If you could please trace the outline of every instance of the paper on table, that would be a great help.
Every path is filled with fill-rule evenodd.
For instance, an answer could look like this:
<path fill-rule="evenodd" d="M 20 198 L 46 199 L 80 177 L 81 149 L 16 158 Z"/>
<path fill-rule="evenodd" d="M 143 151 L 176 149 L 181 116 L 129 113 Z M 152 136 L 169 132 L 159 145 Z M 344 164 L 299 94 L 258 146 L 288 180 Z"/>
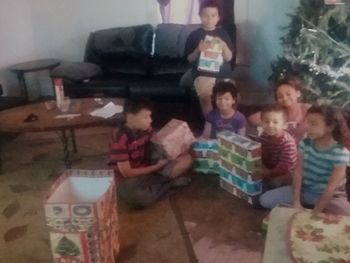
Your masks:
<path fill-rule="evenodd" d="M 110 102 L 103 107 L 99 109 L 97 109 L 91 112 L 90 113 L 91 116 L 101 117 L 106 119 L 111 117 L 117 113 L 121 113 L 123 111 L 123 107 L 119 105 L 116 105 L 112 102 Z"/>

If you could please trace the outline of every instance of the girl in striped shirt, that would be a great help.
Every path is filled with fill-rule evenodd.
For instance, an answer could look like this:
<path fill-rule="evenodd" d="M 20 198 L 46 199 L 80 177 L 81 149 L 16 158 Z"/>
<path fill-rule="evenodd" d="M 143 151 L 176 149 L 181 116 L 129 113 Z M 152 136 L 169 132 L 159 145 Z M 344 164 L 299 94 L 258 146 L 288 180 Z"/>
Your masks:
<path fill-rule="evenodd" d="M 260 197 L 260 202 L 263 207 L 272 208 L 280 204 L 292 204 L 296 208 L 301 208 L 305 205 L 313 207 L 314 213 L 325 212 L 350 216 L 350 203 L 347 201 L 344 189 L 346 165 L 349 163 L 349 152 L 344 145 L 344 122 L 341 113 L 336 110 L 331 106 L 313 106 L 307 111 L 306 120 L 306 126 L 307 138 L 300 142 L 299 149 L 298 160 L 294 176 L 294 185 L 278 188 L 267 192 Z"/>

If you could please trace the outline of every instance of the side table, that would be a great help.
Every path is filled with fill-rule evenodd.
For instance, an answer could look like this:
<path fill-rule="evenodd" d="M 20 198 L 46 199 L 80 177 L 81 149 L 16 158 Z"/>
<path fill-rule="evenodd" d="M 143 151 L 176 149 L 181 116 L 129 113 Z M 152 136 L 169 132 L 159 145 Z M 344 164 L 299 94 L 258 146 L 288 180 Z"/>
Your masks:
<path fill-rule="evenodd" d="M 24 96 L 27 102 L 29 101 L 27 85 L 26 84 L 24 73 L 33 72 L 44 70 L 50 70 L 57 66 L 61 63 L 61 61 L 57 59 L 43 59 L 41 60 L 35 60 L 22 63 L 14 65 L 10 67 L 9 66 L 9 70 L 17 74 L 17 76 L 19 83 L 23 90 L 24 94 Z"/>

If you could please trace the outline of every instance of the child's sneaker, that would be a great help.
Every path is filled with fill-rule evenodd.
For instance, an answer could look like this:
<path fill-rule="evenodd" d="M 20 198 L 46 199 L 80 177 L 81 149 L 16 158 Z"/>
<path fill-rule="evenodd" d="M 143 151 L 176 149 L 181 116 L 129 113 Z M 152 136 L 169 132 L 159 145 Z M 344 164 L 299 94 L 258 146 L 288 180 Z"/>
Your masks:
<path fill-rule="evenodd" d="M 171 188 L 175 188 L 182 187 L 189 185 L 191 183 L 192 179 L 189 177 L 181 176 L 183 177 L 180 177 L 176 178 L 171 181 Z"/>

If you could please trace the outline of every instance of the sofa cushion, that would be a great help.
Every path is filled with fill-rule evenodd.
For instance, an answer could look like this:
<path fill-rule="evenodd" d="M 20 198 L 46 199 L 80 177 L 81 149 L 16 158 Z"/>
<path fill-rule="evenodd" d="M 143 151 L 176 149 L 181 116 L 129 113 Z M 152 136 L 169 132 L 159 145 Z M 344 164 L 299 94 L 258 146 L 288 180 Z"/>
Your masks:
<path fill-rule="evenodd" d="M 143 25 L 115 28 L 97 31 L 91 34 L 86 47 L 85 60 L 87 61 L 97 63 L 106 71 L 112 73 L 120 72 L 124 73 L 143 74 L 147 74 L 147 70 L 152 49 L 153 31 L 153 27 L 149 24 Z M 128 61 L 129 66 L 125 66 L 125 61 Z"/>
<path fill-rule="evenodd" d="M 102 71 L 100 66 L 92 63 L 81 63 L 65 62 L 56 67 L 51 71 L 50 76 L 54 78 L 62 78 L 67 79 L 73 81 L 82 81 L 102 74 Z"/>
<path fill-rule="evenodd" d="M 169 57 L 174 58 L 179 57 L 179 53 L 178 42 L 179 36 L 184 26 L 185 25 L 179 24 L 159 24 L 156 29 L 155 33 L 154 54 L 156 56 L 165 57 Z"/>
<path fill-rule="evenodd" d="M 190 66 L 183 54 L 184 50 L 185 43 L 189 34 L 200 25 L 165 24 L 159 24 L 156 29 L 155 34 L 155 46 L 154 55 L 152 63 L 152 71 L 153 75 L 176 74 L 181 74 L 185 73 Z"/>
<path fill-rule="evenodd" d="M 191 66 L 189 62 L 184 58 L 173 58 L 165 57 L 159 58 L 161 57 L 155 57 L 153 60 L 153 72 L 152 72 L 154 76 L 160 75 L 173 74 L 177 74 L 181 75 L 185 73 Z"/>
<path fill-rule="evenodd" d="M 142 55 L 150 55 L 152 48 L 153 28 L 150 24 L 136 26 L 124 27 L 101 30 L 94 33 L 94 45 L 96 50 L 103 56 L 107 56 L 111 55 L 117 57 L 121 56 L 125 56 L 138 57 Z"/>
<path fill-rule="evenodd" d="M 171 101 L 178 99 L 182 100 L 186 95 L 186 89 L 179 86 L 178 84 L 179 80 L 177 79 L 173 79 L 173 76 L 167 76 L 167 77 L 156 79 L 158 78 L 151 79 L 147 81 L 134 81 L 129 84 L 129 96 L 133 98 L 136 97 L 148 97 L 154 99 L 162 98 L 163 100 L 167 98 Z"/>
<path fill-rule="evenodd" d="M 184 55 L 184 51 L 186 42 L 190 33 L 195 30 L 199 28 L 201 26 L 198 24 L 188 24 L 183 27 L 180 33 L 178 43 L 179 52 L 179 56 L 183 57 Z"/>
<path fill-rule="evenodd" d="M 154 54 L 155 56 L 176 58 L 177 57 L 183 57 L 184 52 L 185 44 L 190 33 L 201 26 L 198 24 L 191 24 L 187 25 L 179 24 L 174 24 L 168 23 L 170 24 L 159 24 L 156 29 L 155 34 L 155 47 Z"/>
<path fill-rule="evenodd" d="M 64 81 L 64 86 L 65 94 L 71 98 L 84 97 L 92 97 L 97 95 L 100 96 L 102 95 L 108 97 L 127 97 L 128 93 L 127 81 L 117 78 L 110 78 L 103 76 L 99 76 L 90 80 L 79 83 L 67 81 Z"/>

